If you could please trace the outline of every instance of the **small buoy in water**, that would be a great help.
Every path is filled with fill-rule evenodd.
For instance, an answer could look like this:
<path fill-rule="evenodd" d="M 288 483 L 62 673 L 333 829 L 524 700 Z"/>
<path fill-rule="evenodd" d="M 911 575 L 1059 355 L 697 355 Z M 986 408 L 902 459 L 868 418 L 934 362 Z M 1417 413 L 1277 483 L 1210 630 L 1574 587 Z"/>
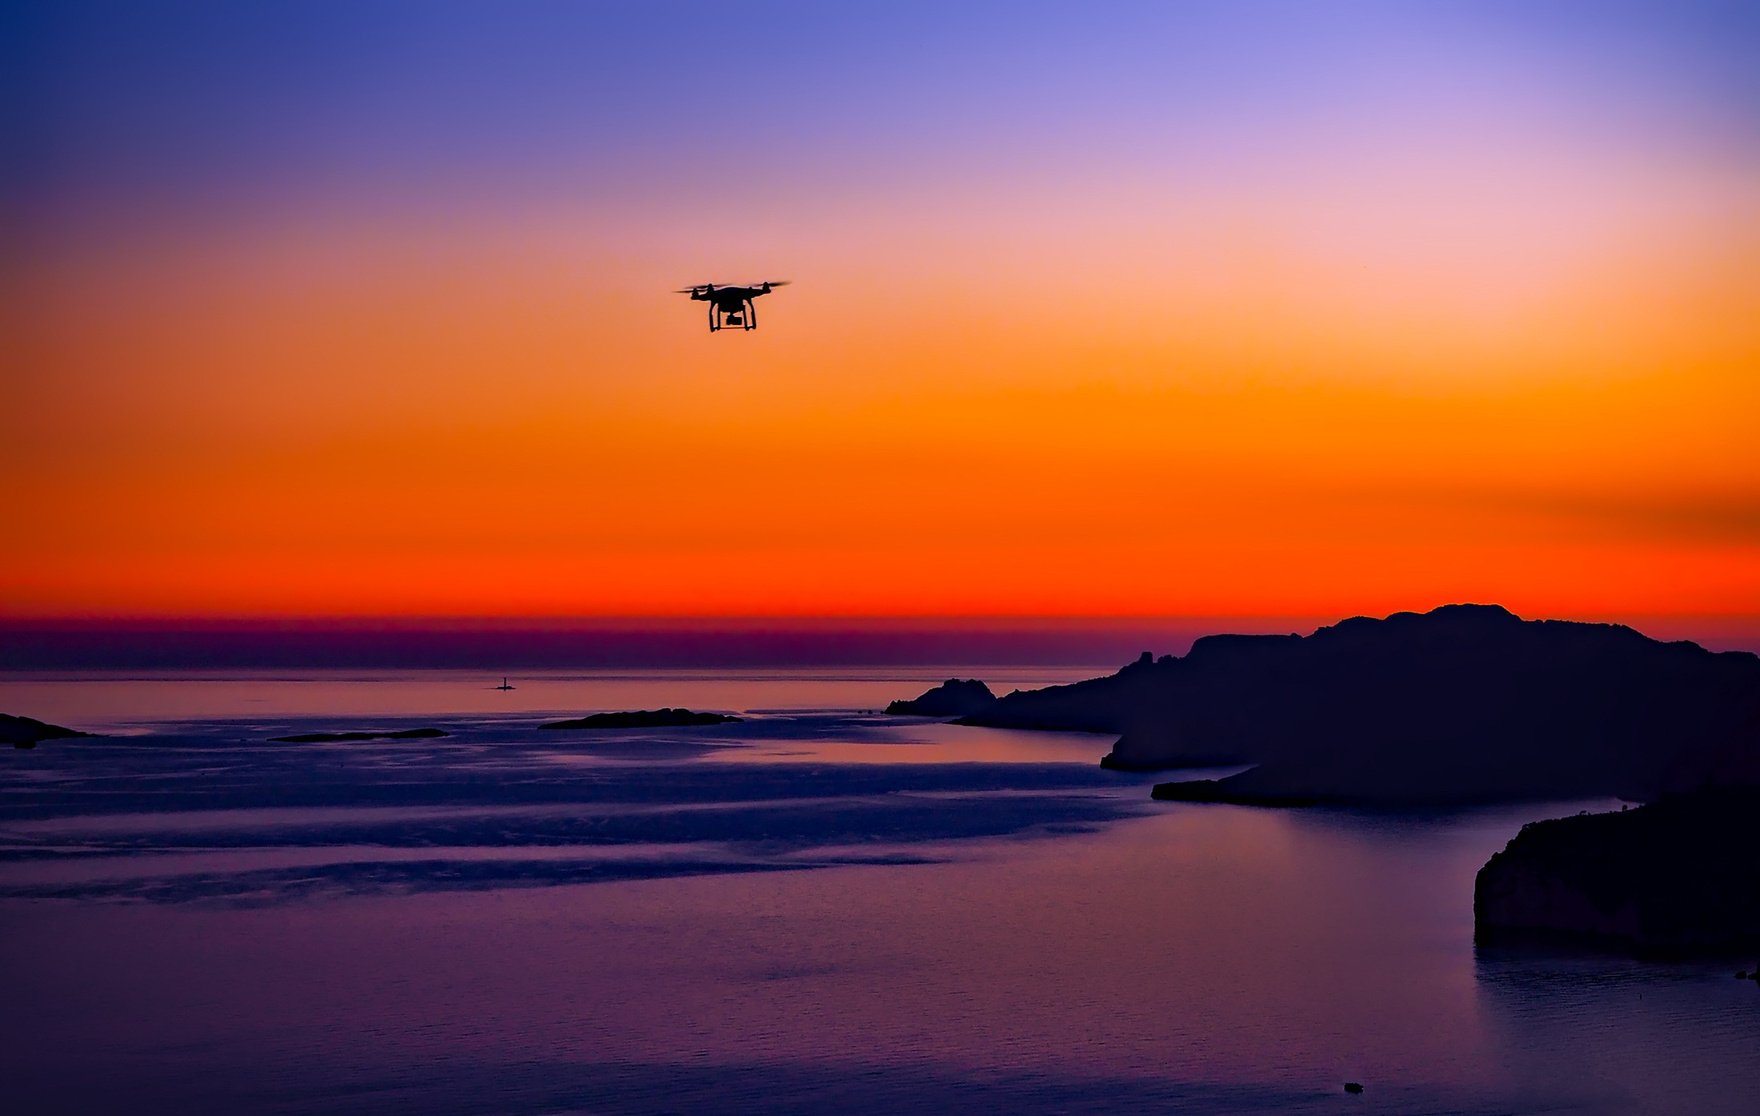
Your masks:
<path fill-rule="evenodd" d="M 1350 1094 L 1362 1094 L 1364 1091 L 1364 1086 L 1360 1083 L 1352 1081 L 1344 1083 L 1344 1091 Z"/>

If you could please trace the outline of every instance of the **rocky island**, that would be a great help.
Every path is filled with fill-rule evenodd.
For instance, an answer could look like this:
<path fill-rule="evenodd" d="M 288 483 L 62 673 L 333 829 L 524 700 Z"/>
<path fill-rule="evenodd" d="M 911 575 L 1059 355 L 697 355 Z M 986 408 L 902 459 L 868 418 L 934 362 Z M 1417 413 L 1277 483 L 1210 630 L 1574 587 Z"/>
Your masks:
<path fill-rule="evenodd" d="M 1480 943 L 1542 938 L 1581 940 L 1653 955 L 1725 954 L 1760 949 L 1760 796 L 1760 789 L 1726 789 L 1667 796 L 1637 809 L 1531 822 L 1478 872 L 1474 897 L 1475 933 Z"/>
<path fill-rule="evenodd" d="M 430 727 L 378 732 L 366 731 L 319 732 L 271 738 L 271 742 L 311 743 L 443 738 L 449 735 L 443 729 Z"/>
<path fill-rule="evenodd" d="M 601 712 L 578 718 L 547 723 L 539 727 L 545 730 L 626 728 L 676 727 L 699 726 L 739 722 L 743 718 L 725 714 L 692 711 L 687 709 L 669 707 L 656 710 Z"/>
<path fill-rule="evenodd" d="M 1522 619 L 1495 605 L 1451 605 L 1427 612 L 1351 619 L 1303 635 L 1213 636 L 1198 640 L 1185 657 L 1147 655 L 1109 677 L 1006 696 L 959 723 L 1119 733 L 1105 766 L 1138 770 L 1253 763 L 1252 769 L 1220 780 L 1161 784 L 1156 798 L 1275 805 L 1327 802 L 1366 804 L 1447 804 L 1600 796 L 1643 800 L 1708 784 L 1760 784 L 1760 658 L 1745 652 L 1712 652 L 1689 642 L 1660 642 L 1621 625 Z"/>
<path fill-rule="evenodd" d="M 22 750 L 34 748 L 42 740 L 90 737 L 91 734 L 48 723 L 28 717 L 0 713 L 0 742 Z"/>
<path fill-rule="evenodd" d="M 893 701 L 886 708 L 886 714 L 951 718 L 964 717 L 978 714 L 992 707 L 998 700 L 986 684 L 980 680 L 951 678 L 914 699 Z"/>

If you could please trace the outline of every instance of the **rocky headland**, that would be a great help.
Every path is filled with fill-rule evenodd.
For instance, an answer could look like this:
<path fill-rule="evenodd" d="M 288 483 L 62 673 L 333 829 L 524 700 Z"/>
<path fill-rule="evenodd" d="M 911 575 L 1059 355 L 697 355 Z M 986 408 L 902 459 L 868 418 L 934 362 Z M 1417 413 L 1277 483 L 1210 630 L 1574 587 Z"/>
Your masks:
<path fill-rule="evenodd" d="M 1006 696 L 960 723 L 1119 733 L 1103 765 L 1135 770 L 1251 763 L 1252 769 L 1221 780 L 1160 784 L 1156 798 L 1280 805 L 1303 803 L 1444 804 L 1602 796 L 1642 800 L 1708 785 L 1760 784 L 1760 658 L 1745 652 L 1714 653 L 1690 642 L 1657 642 L 1625 626 L 1520 618 L 1497 606 L 1453 605 L 1426 612 L 1349 619 L 1304 636 L 1213 636 L 1198 640 L 1185 657 L 1143 657 L 1109 677 Z"/>
<path fill-rule="evenodd" d="M 1552 938 L 1606 945 L 1652 955 L 1727 954 L 1760 950 L 1760 808 L 1760 789 L 1727 789 L 1665 796 L 1649 805 L 1618 812 L 1580 815 L 1529 824 L 1478 872 L 1474 898 L 1476 937 L 1482 942 Z"/>
<path fill-rule="evenodd" d="M 950 718 L 965 717 L 979 714 L 993 706 L 998 700 L 986 684 L 980 680 L 951 678 L 914 699 L 893 701 L 885 708 L 887 714 Z"/>
<path fill-rule="evenodd" d="M 1179 698 L 1169 683 L 1173 681 L 1179 660 L 1167 655 L 1157 660 L 1147 651 L 1142 656 L 1113 675 L 1035 690 L 1013 691 L 981 710 L 961 716 L 958 723 L 982 726 L 1117 734 L 1130 731 L 1132 726 L 1159 721 L 1175 714 Z"/>
<path fill-rule="evenodd" d="M 0 713 L 0 743 L 22 750 L 34 748 L 42 740 L 90 737 L 91 734 L 44 722 L 33 718 Z"/>
<path fill-rule="evenodd" d="M 700 726 L 739 722 L 743 718 L 725 714 L 692 711 L 687 709 L 669 708 L 654 710 L 607 712 L 597 713 L 578 718 L 547 723 L 539 727 L 545 730 L 626 728 L 675 727 Z"/>

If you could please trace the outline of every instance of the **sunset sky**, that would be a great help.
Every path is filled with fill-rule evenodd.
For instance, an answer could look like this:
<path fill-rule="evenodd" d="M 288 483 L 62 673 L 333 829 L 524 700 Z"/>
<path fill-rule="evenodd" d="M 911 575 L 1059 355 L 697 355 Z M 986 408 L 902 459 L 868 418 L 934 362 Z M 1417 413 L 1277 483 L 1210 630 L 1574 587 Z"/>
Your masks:
<path fill-rule="evenodd" d="M 0 549 L 0 617 L 1330 616 L 1493 600 L 1528 616 L 1760 618 L 1760 7 L 1737 3 L 756 4 L 11 4 L 0 18 L 0 79 L 10 116 L 1 189 L 5 548 Z M 710 335 L 683 284 L 793 279 L 759 303 L 760 330 Z"/>

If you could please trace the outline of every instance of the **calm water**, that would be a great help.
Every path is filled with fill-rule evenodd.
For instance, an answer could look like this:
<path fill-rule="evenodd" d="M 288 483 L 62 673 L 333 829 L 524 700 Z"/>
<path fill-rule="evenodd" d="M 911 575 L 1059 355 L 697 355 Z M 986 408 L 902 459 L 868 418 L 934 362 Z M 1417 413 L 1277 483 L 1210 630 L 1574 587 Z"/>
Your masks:
<path fill-rule="evenodd" d="M 1471 941 L 1471 877 L 1526 819 L 1583 809 L 1585 803 L 1421 817 L 1152 804 L 1147 779 L 1097 769 L 1107 738 L 957 728 L 867 713 L 951 674 L 985 677 L 996 689 L 1041 685 L 1093 672 L 924 668 L 921 672 L 546 674 L 503 694 L 476 674 L 0 679 L 0 708 L 115 734 L 0 754 L 0 1068 L 9 1112 L 904 1112 L 966 1107 L 1024 1112 L 1751 1112 L 1760 1107 L 1760 989 L 1730 977 L 1731 964 L 1655 966 L 1571 952 L 1476 952 Z M 554 714 L 660 705 L 768 711 L 716 729 L 543 734 L 533 726 Z M 286 731 L 445 726 L 446 739 L 308 746 L 267 743 Z"/>

